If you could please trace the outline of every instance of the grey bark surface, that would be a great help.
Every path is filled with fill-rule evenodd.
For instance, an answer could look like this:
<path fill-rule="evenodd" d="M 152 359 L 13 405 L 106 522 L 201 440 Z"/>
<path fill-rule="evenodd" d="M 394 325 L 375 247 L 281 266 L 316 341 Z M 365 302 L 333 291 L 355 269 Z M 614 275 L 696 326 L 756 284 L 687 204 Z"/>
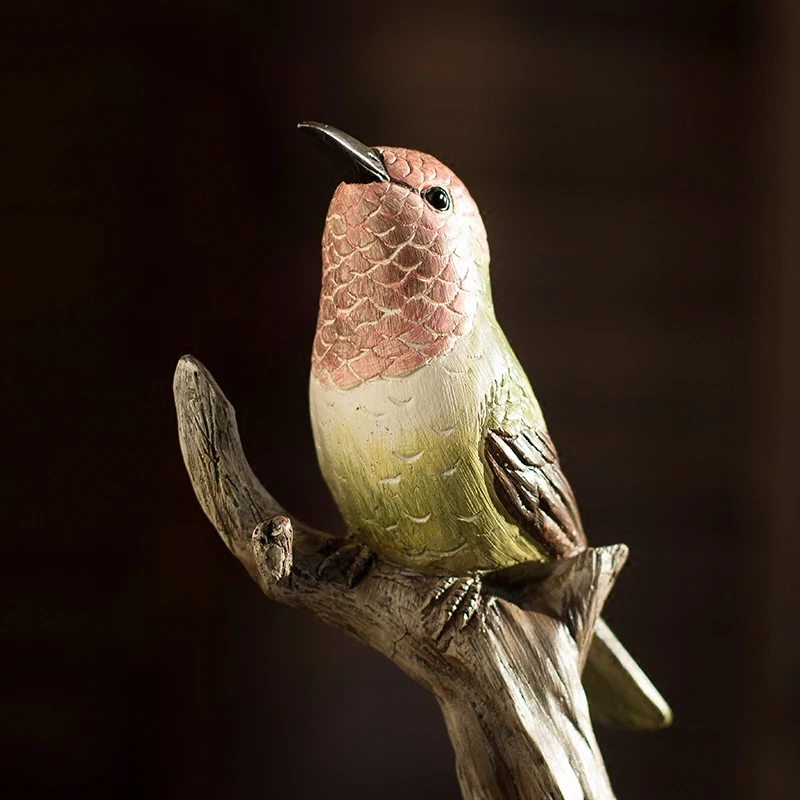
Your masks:
<path fill-rule="evenodd" d="M 437 697 L 455 752 L 458 778 L 465 800 L 608 799 L 614 797 L 593 731 L 581 677 L 597 618 L 628 553 L 624 545 L 590 549 L 512 581 L 472 584 L 422 575 L 376 557 L 353 585 L 352 561 L 336 557 L 348 547 L 342 540 L 312 529 L 287 512 L 260 484 L 244 456 L 232 407 L 210 374 L 197 360 L 187 355 L 178 363 L 174 383 L 180 443 L 187 470 L 200 505 L 228 547 L 270 599 L 308 611 L 384 654 Z"/>

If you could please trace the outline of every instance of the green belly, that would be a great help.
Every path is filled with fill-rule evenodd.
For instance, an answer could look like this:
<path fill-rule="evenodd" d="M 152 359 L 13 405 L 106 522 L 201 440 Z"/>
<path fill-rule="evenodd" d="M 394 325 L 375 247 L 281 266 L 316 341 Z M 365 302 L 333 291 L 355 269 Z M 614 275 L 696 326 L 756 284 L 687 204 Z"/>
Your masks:
<path fill-rule="evenodd" d="M 321 470 L 350 531 L 370 548 L 394 562 L 435 574 L 462 575 L 542 558 L 540 552 L 499 509 L 490 489 L 481 455 L 482 432 L 477 422 L 464 422 L 442 427 L 453 420 L 415 417 L 412 409 L 398 411 L 390 418 L 397 406 L 387 400 L 383 413 L 375 412 L 375 404 L 355 407 L 346 420 L 333 413 L 314 423 Z"/>

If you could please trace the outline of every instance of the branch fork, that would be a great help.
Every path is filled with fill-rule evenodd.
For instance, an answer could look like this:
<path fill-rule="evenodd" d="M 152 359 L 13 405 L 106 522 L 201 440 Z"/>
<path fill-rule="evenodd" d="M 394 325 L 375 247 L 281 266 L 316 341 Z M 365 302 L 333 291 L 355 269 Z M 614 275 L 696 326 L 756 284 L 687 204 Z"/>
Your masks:
<path fill-rule="evenodd" d="M 208 371 L 192 356 L 183 357 L 176 368 L 174 387 L 181 448 L 197 499 L 221 538 L 269 598 L 310 612 L 384 654 L 437 697 L 455 752 L 458 778 L 465 800 L 568 799 L 613 800 L 614 796 L 592 728 L 581 676 L 597 618 L 628 553 L 624 545 L 590 549 L 552 565 L 476 581 L 429 577 L 366 554 L 357 544 L 310 528 L 284 510 L 255 477 L 243 453 L 233 408 Z"/>

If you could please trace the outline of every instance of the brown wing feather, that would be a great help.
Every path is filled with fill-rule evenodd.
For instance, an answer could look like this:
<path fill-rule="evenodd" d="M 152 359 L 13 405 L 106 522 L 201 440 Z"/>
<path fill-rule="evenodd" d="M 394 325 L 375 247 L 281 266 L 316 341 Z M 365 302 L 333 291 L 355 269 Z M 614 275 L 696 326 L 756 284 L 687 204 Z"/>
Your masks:
<path fill-rule="evenodd" d="M 510 435 L 498 430 L 490 430 L 485 437 L 484 452 L 493 478 L 496 495 L 506 510 L 547 555 L 555 558 L 570 556 L 585 548 L 587 544 L 574 495 L 560 467 L 557 454 L 549 435 L 544 431 L 526 431 L 517 435 Z"/>

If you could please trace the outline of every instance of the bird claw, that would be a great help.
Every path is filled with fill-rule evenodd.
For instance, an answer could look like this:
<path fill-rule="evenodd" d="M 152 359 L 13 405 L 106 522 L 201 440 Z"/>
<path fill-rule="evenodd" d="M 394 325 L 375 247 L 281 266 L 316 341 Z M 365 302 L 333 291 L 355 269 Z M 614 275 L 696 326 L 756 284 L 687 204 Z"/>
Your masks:
<path fill-rule="evenodd" d="M 343 579 L 348 589 L 356 585 L 365 577 L 373 563 L 375 556 L 368 548 L 351 538 L 347 537 L 333 540 L 326 545 L 325 557 L 318 567 L 317 572 L 318 577 L 325 579 Z"/>
<path fill-rule="evenodd" d="M 450 639 L 453 635 L 466 629 L 474 620 L 483 618 L 485 610 L 493 604 L 494 598 L 484 598 L 481 578 L 477 575 L 463 578 L 449 577 L 444 579 L 436 588 L 423 608 L 423 619 L 428 632 L 437 642 Z"/>

